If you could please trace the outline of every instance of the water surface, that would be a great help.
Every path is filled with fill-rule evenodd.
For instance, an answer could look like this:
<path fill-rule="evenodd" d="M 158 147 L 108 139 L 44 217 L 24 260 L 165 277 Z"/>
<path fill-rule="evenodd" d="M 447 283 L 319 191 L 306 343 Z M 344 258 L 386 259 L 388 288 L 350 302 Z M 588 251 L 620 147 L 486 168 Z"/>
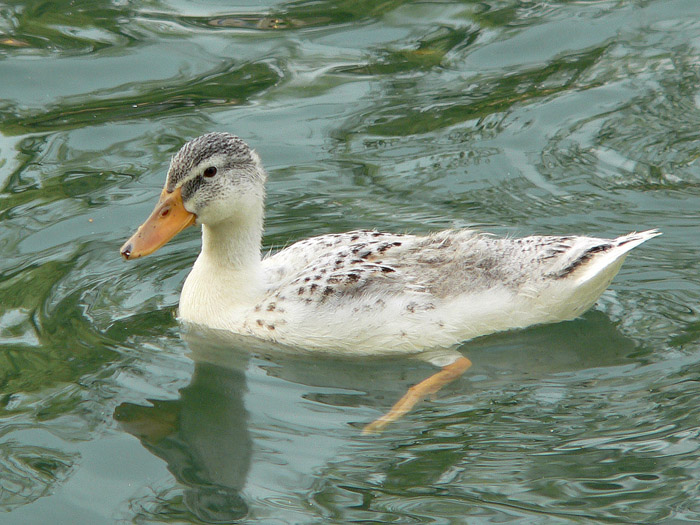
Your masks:
<path fill-rule="evenodd" d="M 137 2 L 15 2 L 0 7 L 0 506 L 2 523 L 494 523 L 679 523 L 700 521 L 700 327 L 698 279 L 700 186 L 700 7 L 695 0 L 408 2 L 399 1 Z M 191 228 L 151 257 L 128 264 L 118 258 L 118 248 L 150 211 L 164 181 L 169 159 L 186 140 L 212 130 L 236 132 L 258 150 L 270 174 L 264 249 L 274 249 L 311 235 L 362 228 L 421 233 L 442 228 L 476 226 L 502 235 L 578 233 L 612 236 L 657 226 L 665 234 L 635 250 L 607 293 L 579 320 L 482 338 L 457 348 L 475 363 L 469 373 L 379 436 L 362 436 L 361 428 L 388 409 L 407 388 L 435 371 L 428 362 L 405 359 L 366 360 L 286 355 L 250 342 L 225 343 L 183 334 L 175 318 L 180 286 L 199 248 L 198 232 Z"/>

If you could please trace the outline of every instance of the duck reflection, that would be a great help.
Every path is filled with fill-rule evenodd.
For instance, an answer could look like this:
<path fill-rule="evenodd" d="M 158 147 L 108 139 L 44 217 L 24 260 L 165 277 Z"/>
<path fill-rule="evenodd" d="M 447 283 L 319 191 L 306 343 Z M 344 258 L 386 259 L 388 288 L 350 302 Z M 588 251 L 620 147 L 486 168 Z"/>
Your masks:
<path fill-rule="evenodd" d="M 248 511 L 246 503 L 240 495 L 250 468 L 252 447 L 243 400 L 245 389 L 245 358 L 238 352 L 230 352 L 227 361 L 218 364 L 203 360 L 196 361 L 195 368 L 190 384 L 181 390 L 179 400 L 149 400 L 152 406 L 141 406 L 125 402 L 115 409 L 114 417 L 126 431 L 137 437 L 148 450 L 165 460 L 176 479 L 185 486 L 184 503 L 191 512 L 204 522 L 211 523 L 234 521 L 245 516 Z"/>
<path fill-rule="evenodd" d="M 361 435 L 363 424 L 385 411 L 411 385 L 421 381 L 434 369 L 428 362 L 403 358 L 345 359 L 327 356 L 288 354 L 278 347 L 245 338 L 188 332 L 186 338 L 196 365 L 190 384 L 181 390 L 179 400 L 150 400 L 151 407 L 124 403 L 116 408 L 114 418 L 130 433 L 138 437 L 146 448 L 166 461 L 171 472 L 185 488 L 184 504 L 199 520 L 210 523 L 231 522 L 247 517 L 249 502 L 297 492 L 300 483 L 307 484 L 332 465 L 336 475 L 343 470 L 337 459 L 359 454 L 378 454 L 395 440 L 412 439 L 421 419 L 418 411 L 379 440 Z M 448 386 L 442 397 L 467 393 L 475 388 L 497 391 L 499 385 L 527 378 L 528 382 L 563 372 L 570 374 L 583 370 L 630 363 L 634 358 L 635 343 L 621 335 L 602 312 L 589 312 L 582 320 L 479 339 L 458 349 L 472 357 L 479 380 L 473 383 L 470 373 Z M 422 356 L 439 364 L 456 350 Z M 422 424 L 440 425 L 440 418 L 433 410 L 429 421 Z M 458 410 L 446 408 L 446 417 L 453 417 Z M 247 501 L 240 495 L 245 488 Z M 454 457 L 456 463 L 465 458 Z"/>

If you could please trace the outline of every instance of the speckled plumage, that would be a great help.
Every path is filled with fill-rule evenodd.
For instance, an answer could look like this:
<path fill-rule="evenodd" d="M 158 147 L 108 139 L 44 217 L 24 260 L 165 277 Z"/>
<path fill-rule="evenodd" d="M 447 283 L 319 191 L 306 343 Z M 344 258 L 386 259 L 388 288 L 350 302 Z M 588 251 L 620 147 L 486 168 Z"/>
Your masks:
<path fill-rule="evenodd" d="M 370 347 L 376 343 L 384 351 L 397 350 L 410 351 L 432 346 L 448 346 L 470 338 L 501 330 L 573 318 L 589 308 L 613 278 L 628 250 L 654 235 L 654 231 L 631 235 L 612 240 L 583 237 L 536 236 L 516 239 L 495 237 L 472 230 L 441 231 L 424 237 L 367 231 L 359 231 L 321 236 L 299 242 L 261 261 L 269 280 L 266 294 L 254 307 L 255 327 L 248 322 L 245 328 L 265 338 L 256 327 L 280 333 L 268 337 L 300 345 L 333 340 L 336 346 Z M 593 258 L 606 256 L 608 265 L 597 268 Z M 307 328 L 302 339 L 295 336 L 299 326 Z M 322 318 L 325 334 L 315 324 Z"/>
<path fill-rule="evenodd" d="M 173 159 L 166 184 L 167 192 L 181 187 L 184 205 L 203 227 L 203 249 L 185 283 L 180 302 L 180 317 L 186 321 L 310 349 L 338 350 L 356 353 L 411 352 L 433 347 L 447 347 L 467 339 L 501 330 L 574 318 L 590 307 L 613 279 L 629 250 L 659 233 L 653 230 L 612 239 L 566 236 L 536 236 L 521 238 L 499 238 L 472 230 L 443 231 L 424 236 L 358 231 L 314 237 L 294 244 L 266 258 L 260 258 L 265 174 L 259 158 L 240 138 L 216 132 L 187 143 Z M 217 177 L 205 177 L 202 171 L 211 165 L 218 169 Z"/>

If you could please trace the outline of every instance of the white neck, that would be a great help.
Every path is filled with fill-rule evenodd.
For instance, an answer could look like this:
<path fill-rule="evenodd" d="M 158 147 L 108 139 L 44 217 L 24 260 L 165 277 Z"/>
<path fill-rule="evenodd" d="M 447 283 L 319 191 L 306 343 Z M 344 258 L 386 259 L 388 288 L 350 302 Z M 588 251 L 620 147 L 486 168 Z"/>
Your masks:
<path fill-rule="evenodd" d="M 260 265 L 261 254 L 262 217 L 247 217 L 218 223 L 214 225 L 202 225 L 202 248 L 199 259 L 204 258 L 214 261 L 227 272 L 248 271 Z"/>
<path fill-rule="evenodd" d="M 264 281 L 261 262 L 261 243 L 263 216 L 262 205 L 259 210 L 248 210 L 245 215 L 241 214 L 229 220 L 220 222 L 214 225 L 202 225 L 202 250 L 184 284 L 180 300 L 180 317 L 185 320 L 224 329 L 232 329 L 238 320 L 242 321 L 242 312 L 254 305 L 264 292 Z"/>

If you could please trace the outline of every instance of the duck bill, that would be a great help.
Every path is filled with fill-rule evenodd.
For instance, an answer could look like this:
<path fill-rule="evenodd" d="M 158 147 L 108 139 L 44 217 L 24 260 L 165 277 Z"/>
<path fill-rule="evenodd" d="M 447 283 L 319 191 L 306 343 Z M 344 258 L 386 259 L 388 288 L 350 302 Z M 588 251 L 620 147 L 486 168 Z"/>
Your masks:
<path fill-rule="evenodd" d="M 195 223 L 196 216 L 185 209 L 182 199 L 181 188 L 169 193 L 164 189 L 154 210 L 145 222 L 140 226 L 136 232 L 121 248 L 120 253 L 127 260 L 149 255 L 164 245 L 179 232 Z"/>

